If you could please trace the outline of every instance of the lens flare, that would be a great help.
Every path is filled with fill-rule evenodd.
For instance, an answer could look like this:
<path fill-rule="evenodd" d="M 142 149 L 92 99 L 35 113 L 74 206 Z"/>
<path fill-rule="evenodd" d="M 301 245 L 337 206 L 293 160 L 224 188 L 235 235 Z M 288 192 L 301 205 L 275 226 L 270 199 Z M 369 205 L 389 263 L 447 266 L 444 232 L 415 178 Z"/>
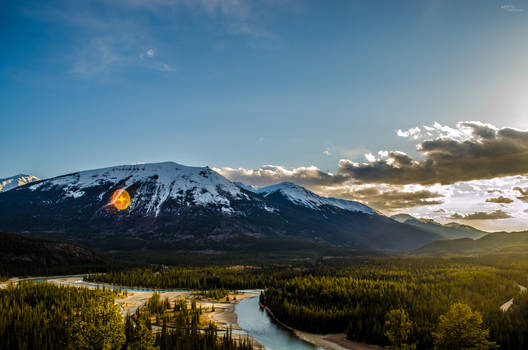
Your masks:
<path fill-rule="evenodd" d="M 118 189 L 113 193 L 111 201 L 112 205 L 118 210 L 124 210 L 128 208 L 130 204 L 130 196 L 128 192 L 124 189 Z"/>

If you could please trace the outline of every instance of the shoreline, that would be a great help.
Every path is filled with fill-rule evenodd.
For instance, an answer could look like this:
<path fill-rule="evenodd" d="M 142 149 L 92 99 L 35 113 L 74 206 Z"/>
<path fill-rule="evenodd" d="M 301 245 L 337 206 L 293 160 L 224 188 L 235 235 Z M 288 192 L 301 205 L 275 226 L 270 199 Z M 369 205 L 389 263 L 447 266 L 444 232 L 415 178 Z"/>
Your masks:
<path fill-rule="evenodd" d="M 250 340 L 254 350 L 266 350 L 265 346 L 263 345 L 241 328 L 238 322 L 238 318 L 234 307 L 241 301 L 248 298 L 258 297 L 261 290 L 251 291 L 252 292 L 243 291 L 236 294 L 236 300 L 233 300 L 232 295 L 230 295 L 230 302 L 223 302 L 205 301 L 197 300 L 197 304 L 204 308 L 211 308 L 214 304 L 215 311 L 208 313 L 205 315 L 207 319 L 216 324 L 218 331 L 235 330 L 242 331 L 245 333 L 232 332 L 231 336 L 239 341 Z"/>
<path fill-rule="evenodd" d="M 123 317 L 128 313 L 133 314 L 137 309 L 142 307 L 155 291 L 172 301 L 182 297 L 188 300 L 194 298 L 199 306 L 205 309 L 211 309 L 214 305 L 215 311 L 205 313 L 206 319 L 215 323 L 219 331 L 233 330 L 244 331 L 239 325 L 235 307 L 240 301 L 249 298 L 258 297 L 262 290 L 242 290 L 230 295 L 230 302 L 217 302 L 210 300 L 201 300 L 192 296 L 193 290 L 142 290 L 136 287 L 117 286 L 109 284 L 115 289 L 121 287 L 128 290 L 128 296 L 116 299 L 116 304 L 120 306 Z M 384 347 L 356 342 L 347 339 L 345 333 L 325 334 L 317 334 L 302 331 L 289 326 L 276 318 L 272 311 L 259 300 L 258 304 L 279 326 L 289 331 L 297 338 L 307 343 L 330 350 L 382 350 Z M 85 277 L 78 275 L 70 275 L 68 276 L 50 276 L 45 279 L 49 282 L 58 285 L 74 286 L 95 289 L 94 285 L 81 284 L 75 283 L 79 277 Z M 263 345 L 247 333 L 231 333 L 238 341 L 250 339 L 254 349 L 266 349 Z M 10 283 L 16 284 L 21 280 L 34 278 L 13 278 L 0 284 L 4 289 Z"/>
<path fill-rule="evenodd" d="M 306 332 L 293 328 L 278 320 L 270 309 L 259 301 L 259 306 L 265 310 L 273 321 L 291 332 L 299 339 L 315 346 L 322 347 L 328 350 L 383 350 L 384 348 L 380 346 L 362 343 L 349 340 L 346 338 L 346 334 L 342 333 L 324 334 L 324 335 Z"/>
<path fill-rule="evenodd" d="M 194 298 L 199 306 L 205 309 L 211 309 L 214 304 L 215 311 L 204 313 L 205 317 L 216 325 L 218 330 L 222 332 L 229 330 L 243 331 L 239 326 L 235 309 L 235 305 L 247 298 L 258 297 L 262 290 L 241 290 L 229 295 L 231 301 L 227 302 L 217 302 L 210 300 L 201 300 L 193 296 L 194 290 L 180 289 L 162 289 L 121 286 L 111 284 L 94 282 L 88 282 L 78 283 L 79 279 L 83 280 L 84 275 L 69 275 L 38 277 L 29 277 L 23 278 L 13 277 L 6 281 L 0 283 L 0 288 L 6 288 L 10 283 L 15 285 L 24 280 L 42 279 L 49 283 L 60 286 L 76 287 L 81 288 L 95 289 L 99 286 L 104 286 L 110 289 L 122 289 L 127 291 L 127 296 L 116 297 L 115 304 L 119 306 L 121 310 L 121 314 L 123 318 L 128 314 L 133 315 L 138 309 L 142 308 L 155 291 L 159 293 L 162 298 L 167 297 L 169 301 L 174 302 L 178 299 L 182 298 L 189 301 Z M 255 350 L 265 350 L 265 347 L 255 339 L 245 332 L 231 332 L 232 338 L 238 341 L 250 340 Z"/>

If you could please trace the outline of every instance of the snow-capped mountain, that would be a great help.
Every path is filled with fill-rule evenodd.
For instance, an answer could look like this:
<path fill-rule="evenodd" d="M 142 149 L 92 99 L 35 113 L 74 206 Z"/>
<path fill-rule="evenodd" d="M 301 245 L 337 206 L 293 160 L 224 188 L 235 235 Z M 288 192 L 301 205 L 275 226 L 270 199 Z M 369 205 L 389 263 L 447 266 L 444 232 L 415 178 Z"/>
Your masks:
<path fill-rule="evenodd" d="M 375 210 L 361 203 L 355 201 L 351 201 L 329 197 L 322 197 L 308 190 L 303 187 L 290 182 L 285 182 L 253 190 L 256 193 L 262 194 L 265 198 L 275 192 L 279 192 L 295 204 L 302 205 L 315 210 L 320 210 L 322 207 L 327 206 L 336 207 L 345 210 L 355 212 L 360 212 L 373 215 L 378 214 Z M 244 187 L 249 190 L 248 186 Z"/>
<path fill-rule="evenodd" d="M 15 188 L 32 182 L 39 181 L 39 178 L 36 177 L 31 175 L 21 174 L 19 174 L 8 178 L 0 179 L 0 192 L 3 192 L 8 191 Z"/>
<path fill-rule="evenodd" d="M 134 195 L 131 200 L 130 207 L 131 212 L 138 209 L 149 215 L 159 216 L 162 206 L 171 201 L 202 206 L 214 206 L 226 213 L 233 213 L 233 209 L 230 204 L 231 200 L 245 200 L 249 199 L 248 195 L 242 192 L 240 188 L 222 176 L 208 168 L 186 166 L 172 162 L 145 164 L 119 166 L 79 172 L 43 181 L 29 187 L 30 191 L 48 191 L 60 188 L 63 194 L 62 200 L 82 197 L 95 188 L 107 188 L 99 192 L 99 199 L 110 196 L 117 187 L 127 190 L 133 187 Z"/>
<path fill-rule="evenodd" d="M 117 249 L 154 247 L 185 249 L 230 249 L 257 244 L 263 239 L 296 239 L 357 247 L 396 250 L 417 248 L 436 239 L 436 235 L 394 221 L 359 203 L 322 197 L 294 184 L 281 184 L 257 190 L 239 186 L 207 167 L 190 167 L 170 162 L 163 163 L 126 165 L 78 172 L 23 185 L 0 194 L 0 231 L 42 234 L 63 237 L 99 248 Z M 124 189 L 130 194 L 130 205 L 123 210 L 119 210 L 111 204 L 114 191 Z"/>

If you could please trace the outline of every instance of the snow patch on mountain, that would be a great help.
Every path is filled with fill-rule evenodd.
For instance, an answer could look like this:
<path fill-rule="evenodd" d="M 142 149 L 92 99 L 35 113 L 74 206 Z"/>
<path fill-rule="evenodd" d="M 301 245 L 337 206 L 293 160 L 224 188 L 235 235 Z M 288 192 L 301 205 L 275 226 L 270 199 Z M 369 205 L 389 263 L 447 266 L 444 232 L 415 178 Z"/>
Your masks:
<path fill-rule="evenodd" d="M 358 202 L 328 197 L 322 197 L 308 190 L 303 187 L 290 182 L 285 182 L 253 190 L 256 193 L 261 194 L 266 197 L 278 191 L 282 193 L 287 198 L 294 203 L 300 205 L 316 210 L 320 210 L 322 206 L 330 206 L 353 212 L 360 212 L 373 215 L 378 213 L 373 209 L 365 205 Z"/>
<path fill-rule="evenodd" d="M 257 188 L 251 185 L 246 185 L 241 182 L 234 182 L 235 185 L 250 192 L 256 193 L 257 189 Z"/>
<path fill-rule="evenodd" d="M 146 212 L 158 216 L 163 205 L 167 200 L 172 199 L 183 203 L 191 199 L 194 205 L 206 206 L 211 205 L 219 206 L 222 212 L 233 215 L 234 211 L 230 205 L 230 200 L 238 200 L 249 199 L 247 194 L 243 193 L 240 188 L 222 176 L 207 167 L 190 167 L 171 162 L 118 166 L 106 168 L 84 171 L 49 179 L 30 187 L 30 190 L 48 191 L 60 187 L 64 192 L 65 197 L 76 198 L 84 196 L 88 189 L 100 186 L 110 186 L 126 189 L 133 185 L 138 186 L 129 208 L 133 209 L 141 204 L 146 205 Z M 100 193 L 99 198 L 104 197 Z"/>
<path fill-rule="evenodd" d="M 41 180 L 35 176 L 23 174 L 19 174 L 8 178 L 0 179 L 0 192 L 5 192 L 13 189 L 19 186 L 20 186 L 33 182 Z"/>
<path fill-rule="evenodd" d="M 373 214 L 377 214 L 379 213 L 370 207 L 359 202 L 341 199 L 329 197 L 324 197 L 325 199 L 334 205 L 340 208 L 345 210 L 352 211 L 362 212 L 373 215 Z"/>

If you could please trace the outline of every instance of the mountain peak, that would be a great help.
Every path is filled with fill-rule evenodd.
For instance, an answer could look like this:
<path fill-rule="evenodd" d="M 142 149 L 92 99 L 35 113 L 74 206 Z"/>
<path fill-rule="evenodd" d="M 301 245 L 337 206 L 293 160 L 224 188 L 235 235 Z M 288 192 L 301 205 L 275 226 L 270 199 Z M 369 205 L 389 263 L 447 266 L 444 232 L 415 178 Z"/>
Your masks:
<path fill-rule="evenodd" d="M 342 199 L 320 196 L 309 190 L 301 186 L 291 182 L 283 182 L 278 184 L 273 185 L 257 189 L 255 192 L 264 195 L 265 198 L 273 193 L 279 192 L 289 200 L 295 203 L 312 209 L 319 210 L 324 206 L 334 207 L 348 211 L 356 212 L 360 212 L 368 214 L 377 214 L 377 212 L 371 208 L 361 203 Z"/>
<path fill-rule="evenodd" d="M 17 175 L 2 179 L 0 179 L 0 192 L 4 192 L 15 188 L 32 182 L 39 181 L 40 179 L 34 176 L 25 174 L 17 174 Z"/>
<path fill-rule="evenodd" d="M 226 212 L 234 212 L 229 203 L 233 199 L 246 199 L 247 195 L 241 192 L 240 188 L 208 167 L 194 167 L 186 166 L 173 162 L 122 165 L 98 169 L 82 171 L 45 180 L 29 187 L 33 191 L 47 191 L 58 188 L 63 191 L 64 199 L 82 197 L 96 188 L 103 189 L 99 196 L 100 200 L 110 196 L 112 192 L 118 188 L 129 190 L 134 189 L 135 195 L 130 204 L 131 210 L 140 208 L 149 214 L 159 215 L 163 204 L 170 200 L 183 201 L 190 201 L 194 204 L 203 206 L 214 205 Z"/>

